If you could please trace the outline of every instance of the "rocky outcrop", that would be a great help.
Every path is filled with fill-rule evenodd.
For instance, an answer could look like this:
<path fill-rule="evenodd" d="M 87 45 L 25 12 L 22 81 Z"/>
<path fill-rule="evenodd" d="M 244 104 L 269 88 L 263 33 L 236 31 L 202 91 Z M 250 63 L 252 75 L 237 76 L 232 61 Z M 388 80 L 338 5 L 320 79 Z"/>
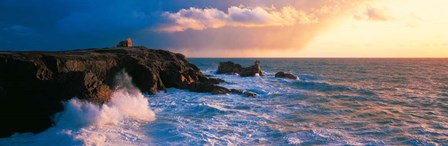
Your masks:
<path fill-rule="evenodd" d="M 236 74 L 240 73 L 243 68 L 240 64 L 236 64 L 230 61 L 226 62 L 220 62 L 218 68 L 217 72 L 215 73 L 220 74 Z"/>
<path fill-rule="evenodd" d="M 216 73 L 219 74 L 238 74 L 243 77 L 254 76 L 257 74 L 261 76 L 263 75 L 261 70 L 260 63 L 259 61 L 255 61 L 254 65 L 245 68 L 240 65 L 241 64 L 236 64 L 230 61 L 226 62 L 220 62 L 220 64 Z"/>
<path fill-rule="evenodd" d="M 198 82 L 190 84 L 189 84 L 188 88 L 190 91 L 197 92 L 210 92 L 213 94 L 235 94 L 242 95 L 248 97 L 256 98 L 258 95 L 255 93 L 238 89 L 229 89 L 219 86 L 213 84 L 211 83 Z"/>
<path fill-rule="evenodd" d="M 243 92 L 244 96 L 254 98 L 258 97 L 257 96 L 257 94 L 252 92 L 244 92 L 244 94 Z"/>
<path fill-rule="evenodd" d="M 223 81 L 216 78 L 208 78 L 202 74 L 196 66 L 187 61 L 183 55 L 161 50 L 153 50 L 142 47 L 121 48 L 92 49 L 60 52 L 0 52 L 0 116 L 2 119 L 0 125 L 0 137 L 8 136 L 16 132 L 37 132 L 42 131 L 49 127 L 53 124 L 51 118 L 54 114 L 63 110 L 62 102 L 74 97 L 84 100 L 100 104 L 109 101 L 114 85 L 114 78 L 117 73 L 124 70 L 133 78 L 133 84 L 143 92 L 152 93 L 171 87 L 179 88 L 199 92 L 211 92 L 215 94 L 227 94 L 231 90 L 215 85 Z"/>
<path fill-rule="evenodd" d="M 290 73 L 282 72 L 277 72 L 275 75 L 275 77 L 280 78 L 284 78 L 296 80 L 298 79 L 298 77 Z"/>
<path fill-rule="evenodd" d="M 230 90 L 226 88 L 215 85 L 211 83 L 203 82 L 197 82 L 189 84 L 187 88 L 191 91 L 196 92 L 211 92 L 213 94 L 226 94 L 230 93 Z"/>
<path fill-rule="evenodd" d="M 252 92 L 240 90 L 241 89 L 231 89 L 230 92 L 234 94 L 245 95 L 243 96 L 255 98 L 257 97 L 257 94 Z"/>

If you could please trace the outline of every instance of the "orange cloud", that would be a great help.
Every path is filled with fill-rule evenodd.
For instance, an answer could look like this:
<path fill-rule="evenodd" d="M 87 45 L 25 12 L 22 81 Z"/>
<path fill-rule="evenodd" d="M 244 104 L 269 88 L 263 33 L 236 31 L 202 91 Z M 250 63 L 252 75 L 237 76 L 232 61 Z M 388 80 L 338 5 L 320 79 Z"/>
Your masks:
<path fill-rule="evenodd" d="M 355 15 L 355 19 L 359 20 L 363 20 L 380 21 L 386 21 L 393 20 L 394 18 L 391 14 L 389 10 L 390 9 L 384 8 L 376 8 L 370 5 L 366 7 L 365 11 Z"/>
<path fill-rule="evenodd" d="M 287 6 L 277 9 L 273 7 L 271 8 L 255 7 L 251 8 L 242 6 L 232 6 L 228 8 L 227 13 L 215 8 L 208 8 L 202 9 L 191 7 L 188 9 L 182 9 L 175 13 L 164 12 L 164 15 L 172 22 L 161 27 L 158 30 L 162 32 L 177 32 L 184 31 L 188 29 L 197 30 L 202 30 L 210 28 L 219 28 L 228 26 L 235 27 L 255 27 L 278 26 L 292 26 L 298 24 L 303 24 L 318 23 L 318 18 L 311 14 L 308 14 L 293 7 Z"/>
<path fill-rule="evenodd" d="M 317 36 L 339 23 L 339 18 L 347 15 L 351 16 L 353 11 L 357 10 L 359 6 L 363 6 L 370 1 L 348 0 L 341 1 L 329 0 L 316 0 L 284 1 L 274 0 L 275 4 L 259 4 L 267 1 L 244 0 L 244 6 L 240 6 L 239 1 L 225 1 L 231 3 L 229 7 L 205 8 L 196 8 L 192 7 L 173 12 L 166 12 L 162 15 L 171 20 L 167 23 L 164 23 L 157 28 L 155 33 L 142 32 L 145 36 L 149 36 L 154 39 L 169 40 L 169 44 L 161 41 L 166 49 L 183 53 L 190 57 L 229 57 L 236 56 L 240 57 L 249 56 L 270 57 L 279 56 L 286 57 L 297 56 L 300 50 L 304 48 Z"/>

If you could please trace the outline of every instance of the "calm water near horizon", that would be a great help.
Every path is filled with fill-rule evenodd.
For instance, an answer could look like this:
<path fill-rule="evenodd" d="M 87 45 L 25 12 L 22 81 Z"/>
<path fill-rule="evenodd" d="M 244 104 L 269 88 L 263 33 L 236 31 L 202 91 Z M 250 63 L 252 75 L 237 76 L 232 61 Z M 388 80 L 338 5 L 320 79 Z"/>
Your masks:
<path fill-rule="evenodd" d="M 224 58 L 219 59 L 191 58 L 189 60 L 205 73 L 226 80 L 221 86 L 255 92 L 260 96 L 256 98 L 249 98 L 238 95 L 212 95 L 208 93 L 196 93 L 178 89 L 172 89 L 153 95 L 146 95 L 149 105 L 156 115 L 156 121 L 144 122 L 132 119 L 124 119 L 116 125 L 108 125 L 107 128 L 88 126 L 73 128 L 58 128 L 34 135 L 19 135 L 12 138 L 0 139 L 0 145 L 57 145 L 63 144 L 67 145 L 100 142 L 105 145 L 265 145 L 423 145 L 448 145 L 448 59 L 324 59 L 314 58 L 310 59 L 278 58 L 274 59 Z M 265 76 L 249 77 L 241 77 L 233 75 L 216 75 L 215 71 L 221 61 L 232 61 L 247 66 L 252 65 L 255 60 L 260 60 Z M 292 80 L 275 78 L 274 74 L 279 71 L 290 72 L 298 76 L 300 80 Z M 55 144 L 51 139 L 64 139 Z"/>

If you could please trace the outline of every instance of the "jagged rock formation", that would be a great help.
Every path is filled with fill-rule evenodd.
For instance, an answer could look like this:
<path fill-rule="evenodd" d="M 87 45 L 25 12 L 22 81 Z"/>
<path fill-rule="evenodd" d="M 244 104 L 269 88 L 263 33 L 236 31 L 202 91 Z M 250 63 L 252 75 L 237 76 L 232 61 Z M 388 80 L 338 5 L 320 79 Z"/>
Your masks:
<path fill-rule="evenodd" d="M 245 68 L 240 65 L 241 64 L 236 64 L 230 61 L 226 62 L 220 62 L 220 64 L 216 73 L 219 74 L 238 74 L 243 77 L 254 76 L 257 74 L 261 76 L 263 76 L 263 74 L 261 70 L 260 63 L 259 61 L 255 61 L 254 65 Z"/>
<path fill-rule="evenodd" d="M 16 132 L 37 132 L 42 131 L 49 127 L 53 124 L 51 118 L 54 114 L 63 110 L 62 102 L 74 97 L 99 104 L 109 101 L 114 85 L 114 78 L 116 73 L 125 70 L 133 79 L 133 84 L 143 92 L 152 93 L 171 87 L 179 88 L 199 92 L 211 92 L 215 94 L 228 94 L 231 90 L 215 85 L 224 81 L 216 78 L 208 78 L 202 74 L 196 66 L 187 61 L 183 55 L 161 50 L 153 50 L 142 47 L 123 48 L 94 49 L 80 50 L 61 52 L 0 52 L 0 116 L 2 119 L 0 123 L 0 137 L 8 136 Z"/>
<path fill-rule="evenodd" d="M 282 78 L 284 78 L 296 80 L 298 79 L 298 77 L 290 73 L 282 72 L 277 72 L 275 75 L 275 77 Z"/>
<path fill-rule="evenodd" d="M 244 68 L 239 64 L 237 64 L 230 61 L 226 62 L 220 62 L 218 68 L 217 72 L 215 73 L 220 74 L 237 74 Z"/>

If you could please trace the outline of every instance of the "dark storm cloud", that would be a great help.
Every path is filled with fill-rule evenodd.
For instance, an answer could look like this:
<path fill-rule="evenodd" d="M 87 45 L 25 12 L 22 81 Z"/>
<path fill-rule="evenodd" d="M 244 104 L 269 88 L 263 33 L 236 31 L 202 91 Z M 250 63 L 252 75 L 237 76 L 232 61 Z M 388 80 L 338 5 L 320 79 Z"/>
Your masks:
<path fill-rule="evenodd" d="M 165 20 L 160 14 L 165 11 L 175 11 L 179 8 L 187 6 L 180 3 L 171 4 L 160 0 L 137 0 L 133 1 L 119 0 L 68 0 L 64 1 L 56 0 L 48 0 L 44 1 L 38 0 L 2 0 L 0 3 L 0 39 L 0 45 L 0 50 L 50 50 L 69 49 L 91 47 L 106 47 L 112 45 L 118 40 L 131 36 L 136 32 L 140 30 L 149 28 L 157 23 L 161 23 Z M 198 2 L 198 6 L 203 5 Z"/>

